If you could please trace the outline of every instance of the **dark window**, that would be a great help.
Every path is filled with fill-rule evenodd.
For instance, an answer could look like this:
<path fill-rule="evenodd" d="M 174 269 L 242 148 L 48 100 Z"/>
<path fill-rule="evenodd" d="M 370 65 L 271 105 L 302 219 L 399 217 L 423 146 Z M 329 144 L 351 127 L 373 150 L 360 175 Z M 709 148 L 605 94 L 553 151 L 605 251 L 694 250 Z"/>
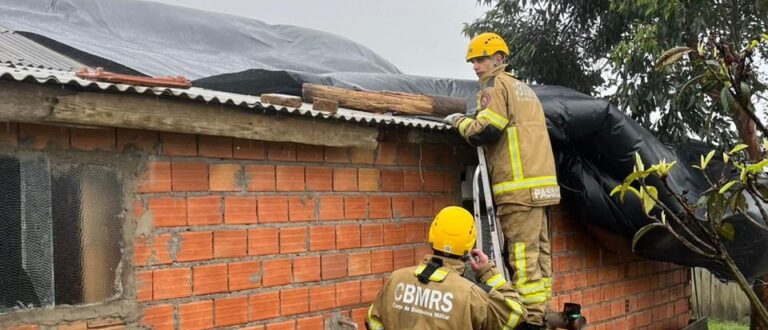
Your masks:
<path fill-rule="evenodd" d="M 18 158 L 0 157 L 0 232 L 3 236 L 0 242 L 0 312 L 23 308 L 68 304 L 72 305 L 99 302 L 119 294 L 119 278 L 117 271 L 121 255 L 122 227 L 121 215 L 122 205 L 122 189 L 116 170 L 106 166 L 75 164 L 53 161 L 41 157 L 33 158 Z"/>

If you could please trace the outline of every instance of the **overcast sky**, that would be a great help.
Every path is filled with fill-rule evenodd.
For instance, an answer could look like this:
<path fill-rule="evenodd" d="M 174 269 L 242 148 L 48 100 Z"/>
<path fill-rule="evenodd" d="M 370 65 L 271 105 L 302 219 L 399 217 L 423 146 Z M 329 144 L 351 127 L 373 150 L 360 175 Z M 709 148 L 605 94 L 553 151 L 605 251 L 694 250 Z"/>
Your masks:
<path fill-rule="evenodd" d="M 368 47 L 394 64 L 404 73 L 427 76 L 472 79 L 477 79 L 470 67 L 464 60 L 468 39 L 461 34 L 462 23 L 469 22 L 483 14 L 486 8 L 477 6 L 475 0 L 396 0 L 374 1 L 340 0 L 282 0 L 270 1 L 238 0 L 151 0 L 175 5 L 253 18 L 271 24 L 290 24 L 330 32 L 351 39 Z"/>

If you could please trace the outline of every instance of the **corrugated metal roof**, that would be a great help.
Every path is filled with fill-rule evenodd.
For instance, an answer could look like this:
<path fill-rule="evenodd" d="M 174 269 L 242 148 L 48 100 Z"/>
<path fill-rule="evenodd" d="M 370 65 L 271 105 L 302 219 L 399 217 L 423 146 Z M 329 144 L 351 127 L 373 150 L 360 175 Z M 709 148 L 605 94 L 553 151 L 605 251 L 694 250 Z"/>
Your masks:
<path fill-rule="evenodd" d="M 74 70 L 87 66 L 68 57 L 53 51 L 12 31 L 0 26 L 0 63 L 9 63 L 18 66 L 56 69 L 65 70 Z"/>
<path fill-rule="evenodd" d="M 211 90 L 193 87 L 189 89 L 183 89 L 159 87 L 149 87 L 91 81 L 78 78 L 73 71 L 26 67 L 21 67 L 5 64 L 0 64 L 0 79 L 8 79 L 18 81 L 36 82 L 42 84 L 53 84 L 73 86 L 83 88 L 125 93 L 146 94 L 159 96 L 163 95 L 209 103 L 229 105 L 260 110 L 264 109 L 273 110 L 279 113 L 286 113 L 317 118 L 382 125 L 389 125 L 437 130 L 445 130 L 450 127 L 440 122 L 388 114 L 378 114 L 341 108 L 334 114 L 312 110 L 312 104 L 304 103 L 300 108 L 293 108 L 262 103 L 259 97 Z"/>

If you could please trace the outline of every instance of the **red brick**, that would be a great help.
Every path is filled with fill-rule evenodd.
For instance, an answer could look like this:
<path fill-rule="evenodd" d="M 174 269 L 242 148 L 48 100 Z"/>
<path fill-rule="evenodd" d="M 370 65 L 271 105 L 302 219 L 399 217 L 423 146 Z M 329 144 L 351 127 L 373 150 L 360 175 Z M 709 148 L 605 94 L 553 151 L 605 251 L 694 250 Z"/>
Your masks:
<path fill-rule="evenodd" d="M 350 253 L 348 257 L 348 276 L 355 276 L 366 275 L 371 273 L 371 252 L 360 252 L 358 253 Z"/>
<path fill-rule="evenodd" d="M 362 308 L 356 308 L 351 310 L 351 317 L 354 322 L 355 322 L 359 329 L 361 329 L 365 327 L 365 319 L 367 315 L 368 310 L 367 306 Z"/>
<path fill-rule="evenodd" d="M 403 191 L 408 192 L 418 192 L 422 191 L 425 179 L 423 173 L 417 170 L 403 170 Z"/>
<path fill-rule="evenodd" d="M 402 218 L 413 217 L 413 198 L 408 196 L 393 196 L 392 199 L 392 205 L 393 217 L 397 219 Z"/>
<path fill-rule="evenodd" d="M 261 264 L 257 261 L 248 261 L 244 262 L 228 263 L 229 281 L 229 291 L 236 291 L 257 288 L 261 286 L 261 279 L 262 275 L 261 270 Z"/>
<path fill-rule="evenodd" d="M 215 308 L 215 326 L 218 327 L 242 324 L 248 322 L 248 297 L 246 296 L 216 299 L 214 302 Z"/>
<path fill-rule="evenodd" d="M 349 163 L 350 159 L 349 150 L 348 148 L 332 147 L 325 147 L 325 161 L 331 163 Z"/>
<path fill-rule="evenodd" d="M 415 243 L 426 242 L 427 238 L 427 230 L 424 223 L 417 222 L 419 223 L 409 223 L 405 224 L 405 243 Z M 385 236 L 386 234 L 386 227 L 385 229 Z"/>
<path fill-rule="evenodd" d="M 391 198 L 386 196 L 369 196 L 369 212 L 368 217 L 372 219 L 387 219 L 392 217 Z"/>
<path fill-rule="evenodd" d="M 381 142 L 383 143 L 379 143 L 375 162 L 376 164 L 391 165 L 395 165 L 397 156 L 397 145 L 393 143 L 385 142 Z"/>
<path fill-rule="evenodd" d="M 245 170 L 247 181 L 247 190 L 249 191 L 268 192 L 276 190 L 276 183 L 275 166 L 271 165 L 246 165 Z"/>
<path fill-rule="evenodd" d="M 204 196 L 202 197 L 188 197 L 187 202 L 187 222 L 189 226 L 199 226 L 219 224 L 222 222 L 222 218 L 221 197 L 217 196 Z"/>
<path fill-rule="evenodd" d="M 301 144 L 297 144 L 297 161 L 302 162 L 322 162 L 324 159 L 324 151 L 322 146 Z"/>
<path fill-rule="evenodd" d="M 402 249 L 397 249 L 393 250 L 393 269 L 398 269 L 415 265 L 415 257 L 413 248 L 406 248 Z"/>
<path fill-rule="evenodd" d="M 87 322 L 83 321 L 79 322 L 66 324 L 59 324 L 57 328 L 57 330 L 87 330 L 88 326 Z M 12 327 L 8 330 L 18 329 L 19 328 L 14 327 Z"/>
<path fill-rule="evenodd" d="M 403 192 L 403 185 L 404 181 L 403 176 L 403 172 L 400 170 L 382 170 L 380 174 L 381 176 L 381 191 L 386 192 Z"/>
<path fill-rule="evenodd" d="M 366 196 L 344 196 L 344 219 L 353 220 L 358 220 L 365 219 L 367 215 L 368 200 Z"/>
<path fill-rule="evenodd" d="M 312 191 L 332 191 L 332 171 L 330 168 L 318 167 L 306 167 L 305 171 L 306 175 L 306 186 L 307 190 Z"/>
<path fill-rule="evenodd" d="M 71 128 L 71 148 L 89 151 L 114 151 L 116 148 L 116 136 L 115 129 L 111 128 L 107 129 L 89 129 Z"/>
<path fill-rule="evenodd" d="M 280 317 L 280 296 L 278 290 L 273 292 L 260 293 L 249 296 L 249 309 L 250 321 L 256 321 Z"/>
<path fill-rule="evenodd" d="M 212 258 L 212 232 L 184 232 L 179 234 L 180 241 L 178 251 L 176 255 L 176 261 L 180 262 L 195 261 L 208 260 Z"/>
<path fill-rule="evenodd" d="M 432 198 L 428 197 L 423 197 L 415 197 L 413 206 L 414 208 L 414 217 L 434 217 L 435 214 L 433 210 L 433 203 Z"/>
<path fill-rule="evenodd" d="M 281 315 L 286 316 L 294 315 L 308 312 L 309 306 L 309 298 L 308 294 L 309 292 L 308 288 L 297 288 L 291 289 L 281 290 L 280 294 L 281 304 Z"/>
<path fill-rule="evenodd" d="M 440 212 L 438 211 L 442 209 L 449 206 L 454 206 L 458 203 L 453 198 L 447 197 L 438 197 L 433 199 L 433 208 L 435 211 L 435 213 Z"/>
<path fill-rule="evenodd" d="M 336 307 L 335 284 L 330 286 L 322 286 L 324 287 L 316 286 L 310 287 L 310 303 L 309 308 L 311 312 L 315 312 L 315 311 L 331 309 Z"/>
<path fill-rule="evenodd" d="M 310 317 L 298 319 L 296 321 L 296 330 L 310 330 L 323 329 L 323 316 L 316 316 L 314 317 Z"/>
<path fill-rule="evenodd" d="M 296 253 L 306 251 L 308 247 L 307 237 L 307 227 L 284 227 L 280 229 L 280 254 L 292 253 Z"/>
<path fill-rule="evenodd" d="M 121 152 L 128 150 L 134 150 L 141 151 L 145 153 L 154 154 L 157 149 L 158 143 L 157 132 L 124 128 L 117 128 L 117 150 Z"/>
<path fill-rule="evenodd" d="M 335 228 L 332 226 L 310 226 L 310 251 L 317 251 L 332 250 L 336 248 L 336 243 Z"/>
<path fill-rule="evenodd" d="M 289 198 L 289 220 L 292 222 L 299 222 L 310 221 L 315 220 L 315 198 L 308 196 L 304 196 L 300 197 L 293 197 Z"/>
<path fill-rule="evenodd" d="M 197 301 L 179 305 L 179 324 L 181 329 L 199 330 L 204 329 L 208 329 L 213 327 L 213 301 L 209 300 Z"/>
<path fill-rule="evenodd" d="M 247 230 L 231 230 L 229 231 L 218 231 L 214 232 L 214 258 L 228 258 L 245 257 L 247 254 Z"/>
<path fill-rule="evenodd" d="M 347 225 L 340 225 L 336 227 L 336 248 L 340 250 L 345 249 L 356 248 L 361 246 L 360 226 L 355 224 L 351 224 Z"/>
<path fill-rule="evenodd" d="M 304 191 L 305 185 L 304 167 L 298 166 L 276 166 L 276 191 Z"/>
<path fill-rule="evenodd" d="M 210 181 L 210 191 L 241 191 L 242 189 L 238 182 L 238 177 L 241 175 L 242 171 L 241 165 L 237 164 L 211 164 L 209 169 Z"/>
<path fill-rule="evenodd" d="M 342 220 L 344 217 L 344 207 L 343 200 L 341 196 L 320 196 L 319 199 L 319 220 Z"/>
<path fill-rule="evenodd" d="M 0 145 L 13 146 L 17 146 L 19 138 L 18 137 L 18 124 L 14 123 L 4 122 L 6 123 L 0 123 Z"/>
<path fill-rule="evenodd" d="M 257 223 L 257 205 L 255 197 L 226 196 L 224 199 L 224 223 L 229 224 L 253 224 Z"/>
<path fill-rule="evenodd" d="M 199 156 L 215 158 L 233 158 L 233 141 L 231 137 L 215 136 L 199 136 Z"/>
<path fill-rule="evenodd" d="M 387 273 L 393 271 L 393 250 L 379 250 L 371 252 L 372 260 L 371 273 Z"/>
<path fill-rule="evenodd" d="M 266 329 L 267 330 L 294 330 L 295 328 L 295 320 L 288 320 L 290 321 L 286 321 L 280 322 L 267 324 Z"/>
<path fill-rule="evenodd" d="M 227 264 L 217 264 L 211 265 L 197 266 L 192 268 L 192 291 L 197 295 L 202 295 L 212 293 L 224 292 L 227 291 Z"/>
<path fill-rule="evenodd" d="M 70 132 L 68 128 L 44 125 L 28 124 L 23 124 L 19 124 L 19 140 L 22 145 L 27 145 L 34 149 L 45 149 L 49 147 L 52 147 L 60 149 L 68 149 L 70 141 Z"/>
<path fill-rule="evenodd" d="M 236 137 L 233 141 L 233 148 L 234 158 L 239 159 L 246 159 L 261 160 L 265 159 L 266 145 L 261 141 L 250 140 L 244 139 L 238 139 Z"/>
<path fill-rule="evenodd" d="M 292 281 L 292 276 L 291 259 L 274 259 L 272 260 L 265 260 L 263 263 L 263 271 L 262 286 L 267 287 L 290 284 Z"/>
<path fill-rule="evenodd" d="M 356 191 L 358 187 L 357 182 L 357 169 L 353 168 L 335 168 L 333 171 L 333 190 L 340 192 L 347 192 Z"/>
<path fill-rule="evenodd" d="M 371 303 L 383 286 L 383 279 L 379 278 L 374 279 L 361 280 L 361 302 L 366 304 Z"/>
<path fill-rule="evenodd" d="M 424 183 L 422 189 L 427 192 L 441 192 L 443 189 L 443 172 L 431 171 L 426 171 L 423 173 Z"/>
<path fill-rule="evenodd" d="M 194 135 L 171 133 L 160 133 L 160 138 L 162 145 L 162 154 L 170 156 L 193 156 L 197 155 L 197 137 Z"/>
<path fill-rule="evenodd" d="M 153 271 L 153 299 L 156 300 L 175 298 L 187 297 L 191 295 L 191 272 L 189 268 L 176 268 L 172 269 L 159 269 Z"/>
<path fill-rule="evenodd" d="M 375 150 L 371 150 L 358 148 L 354 148 L 349 152 L 351 153 L 350 157 L 353 164 L 373 164 L 375 156 Z"/>
<path fill-rule="evenodd" d="M 274 196 L 262 196 L 258 198 L 258 207 L 257 205 L 259 223 L 267 223 L 288 222 L 288 201 L 286 197 Z"/>
<path fill-rule="evenodd" d="M 248 230 L 248 254 L 252 256 L 257 255 L 269 255 L 278 253 L 279 249 L 278 229 L 271 227 L 265 227 Z"/>
<path fill-rule="evenodd" d="M 434 253 L 433 252 L 433 251 L 430 246 L 429 246 L 425 244 L 414 248 L 414 253 L 417 261 L 421 260 L 425 255 Z"/>
<path fill-rule="evenodd" d="M 336 289 L 337 307 L 349 306 L 361 303 L 361 295 L 360 280 L 354 281 L 338 283 L 336 285 Z"/>
<path fill-rule="evenodd" d="M 459 174 L 455 172 L 444 172 L 442 179 L 442 188 L 443 186 L 442 192 L 452 192 L 457 191 L 458 186 L 460 185 L 461 179 Z"/>
<path fill-rule="evenodd" d="M 292 143 L 276 142 L 269 142 L 267 150 L 267 157 L 269 160 L 288 161 L 296 161 L 296 144 Z"/>
<path fill-rule="evenodd" d="M 295 257 L 293 261 L 293 275 L 295 283 L 319 281 L 321 277 L 320 256 L 307 256 L 305 257 Z"/>
<path fill-rule="evenodd" d="M 173 191 L 209 191 L 208 180 L 208 169 L 207 165 L 203 163 L 185 162 L 173 162 L 171 166 L 172 168 L 172 187 Z"/>
<path fill-rule="evenodd" d="M 379 190 L 379 184 L 380 170 L 373 168 L 359 168 L 358 171 L 358 191 L 368 191 L 370 192 Z"/>
<path fill-rule="evenodd" d="M 398 245 L 406 243 L 406 227 L 404 224 L 396 223 L 388 223 L 383 225 L 384 235 L 384 245 Z M 422 228 L 423 228 L 423 224 L 419 224 Z"/>
<path fill-rule="evenodd" d="M 138 271 L 136 274 L 136 300 L 139 302 L 149 301 L 153 299 L 153 278 L 152 271 Z"/>
<path fill-rule="evenodd" d="M 163 305 L 157 305 L 144 307 L 141 322 L 142 325 L 147 326 L 154 330 L 174 330 L 174 306 L 170 304 L 165 304 Z"/>
<path fill-rule="evenodd" d="M 171 192 L 171 169 L 170 162 L 162 161 L 151 161 L 146 163 L 145 170 L 136 188 L 138 193 L 167 192 Z"/>
<path fill-rule="evenodd" d="M 399 165 L 419 165 L 419 152 L 420 154 L 419 146 L 414 146 L 413 144 L 401 143 L 397 145 L 397 161 Z"/>
<path fill-rule="evenodd" d="M 151 246 L 147 241 L 146 259 L 142 260 L 145 262 L 137 262 L 136 265 L 147 264 L 145 265 L 168 264 L 173 263 L 170 253 L 170 247 L 169 243 L 172 237 L 171 234 L 161 234 L 156 236 L 152 239 Z"/>
<path fill-rule="evenodd" d="M 148 199 L 148 209 L 151 213 L 152 219 L 152 223 L 154 227 L 164 227 L 187 226 L 186 218 L 187 214 L 186 201 L 180 198 L 157 198 L 157 199 Z"/>
<path fill-rule="evenodd" d="M 383 245 L 384 241 L 384 237 L 383 228 L 382 224 L 365 224 L 361 226 L 361 243 L 362 247 L 368 247 L 379 246 Z"/>
<path fill-rule="evenodd" d="M 321 258 L 321 271 L 322 279 L 325 280 L 341 278 L 347 276 L 347 259 L 346 255 L 342 254 L 336 254 L 334 255 L 323 255 Z"/>

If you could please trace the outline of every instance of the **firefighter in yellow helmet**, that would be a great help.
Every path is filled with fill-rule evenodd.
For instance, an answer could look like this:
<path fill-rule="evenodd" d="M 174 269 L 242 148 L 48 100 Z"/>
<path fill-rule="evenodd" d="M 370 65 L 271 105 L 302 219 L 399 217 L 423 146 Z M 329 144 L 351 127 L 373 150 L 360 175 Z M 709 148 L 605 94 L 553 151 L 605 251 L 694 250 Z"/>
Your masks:
<path fill-rule="evenodd" d="M 388 329 L 513 329 L 520 323 L 525 312 L 519 297 L 482 251 L 473 248 L 476 237 L 473 217 L 467 210 L 453 205 L 441 210 L 434 219 L 429 229 L 429 238 L 434 254 L 425 256 L 419 265 L 396 270 L 386 281 L 369 309 L 366 320 L 366 327 L 373 330 Z M 465 266 L 463 259 L 467 259 L 475 273 L 479 284 L 462 277 Z"/>
<path fill-rule="evenodd" d="M 479 79 L 480 89 L 477 95 L 477 110 L 473 116 L 454 114 L 446 117 L 445 121 L 456 128 L 469 144 L 483 147 L 485 151 L 497 213 L 505 236 L 509 257 L 508 266 L 514 268 L 512 285 L 520 295 L 528 311 L 526 321 L 534 326 L 543 327 L 543 319 L 548 301 L 551 297 L 551 280 L 552 274 L 548 222 L 545 207 L 559 203 L 560 192 L 556 177 L 555 164 L 541 103 L 531 88 L 507 72 L 504 60 L 510 54 L 507 45 L 501 37 L 493 33 L 483 33 L 471 39 L 467 51 L 466 60 L 471 63 Z"/>

